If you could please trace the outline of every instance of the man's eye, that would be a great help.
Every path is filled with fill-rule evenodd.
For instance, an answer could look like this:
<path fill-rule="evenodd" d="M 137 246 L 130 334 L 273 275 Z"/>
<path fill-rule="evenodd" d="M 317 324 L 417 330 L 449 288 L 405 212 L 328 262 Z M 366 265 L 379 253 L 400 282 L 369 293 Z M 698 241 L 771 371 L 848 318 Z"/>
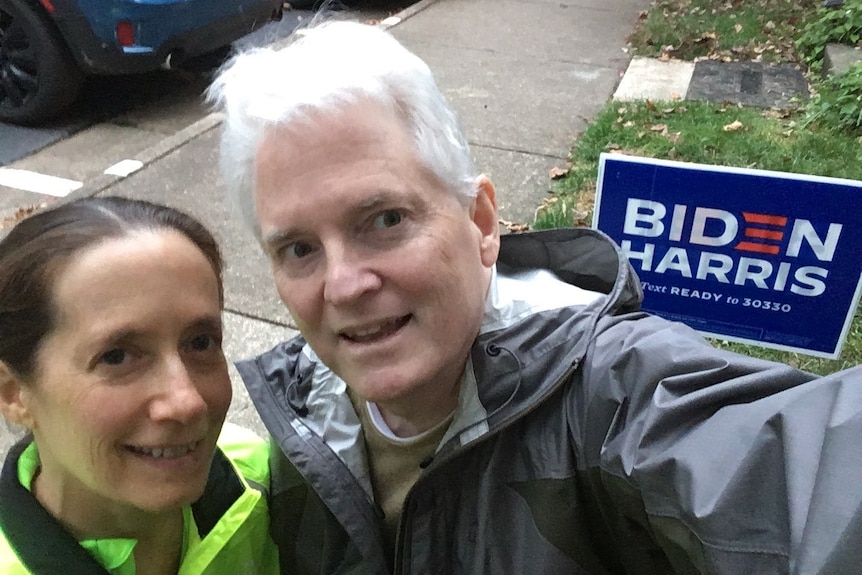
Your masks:
<path fill-rule="evenodd" d="M 397 225 L 402 221 L 403 217 L 402 213 L 396 210 L 386 210 L 375 217 L 373 221 L 374 227 L 380 229 L 393 227 Z"/>
<path fill-rule="evenodd" d="M 313 250 L 312 246 L 305 242 L 295 242 L 288 245 L 283 249 L 283 253 L 288 257 L 292 259 L 300 259 L 309 255 Z"/>
<path fill-rule="evenodd" d="M 109 351 L 103 354 L 99 358 L 99 362 L 107 365 L 114 366 L 122 365 L 128 359 L 128 354 L 125 350 L 118 348 Z"/>

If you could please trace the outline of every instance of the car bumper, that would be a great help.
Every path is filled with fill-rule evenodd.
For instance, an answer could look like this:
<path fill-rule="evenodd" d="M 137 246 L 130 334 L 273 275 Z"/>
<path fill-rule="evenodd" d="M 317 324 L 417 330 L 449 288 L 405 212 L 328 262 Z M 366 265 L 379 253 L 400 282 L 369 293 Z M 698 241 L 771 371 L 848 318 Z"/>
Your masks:
<path fill-rule="evenodd" d="M 121 74 L 146 72 L 179 63 L 183 60 L 207 53 L 229 44 L 280 17 L 283 0 L 238 0 L 228 3 L 221 0 L 150 0 L 133 2 L 128 0 L 90 0 L 94 4 L 106 3 L 104 7 L 89 8 L 87 14 L 98 14 L 90 18 L 69 0 L 54 0 L 54 18 L 81 69 L 90 74 Z M 135 43 L 128 46 L 121 46 L 116 35 L 117 23 L 121 21 L 129 22 L 135 32 Z M 195 14 L 208 14 L 210 20 L 205 26 L 195 21 Z"/>

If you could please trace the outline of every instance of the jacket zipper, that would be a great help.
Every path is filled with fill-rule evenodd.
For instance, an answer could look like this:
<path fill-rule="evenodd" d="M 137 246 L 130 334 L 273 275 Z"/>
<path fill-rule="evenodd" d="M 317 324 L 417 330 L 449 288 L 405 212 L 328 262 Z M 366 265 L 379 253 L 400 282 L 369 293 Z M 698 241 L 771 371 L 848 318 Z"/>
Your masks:
<path fill-rule="evenodd" d="M 404 557 L 405 553 L 402 546 L 407 519 L 408 510 L 412 503 L 412 498 L 414 493 L 433 471 L 445 465 L 456 457 L 470 449 L 494 437 L 519 421 L 526 417 L 545 402 L 549 396 L 558 391 L 560 386 L 571 377 L 581 364 L 581 359 L 577 359 L 570 367 L 544 394 L 530 406 L 515 417 L 512 417 L 498 425 L 494 430 L 452 451 L 439 460 L 435 458 L 429 465 L 409 490 L 402 506 L 402 511 L 396 536 L 395 549 L 396 553 L 393 568 L 393 575 L 402 575 L 407 573 L 404 566 Z"/>

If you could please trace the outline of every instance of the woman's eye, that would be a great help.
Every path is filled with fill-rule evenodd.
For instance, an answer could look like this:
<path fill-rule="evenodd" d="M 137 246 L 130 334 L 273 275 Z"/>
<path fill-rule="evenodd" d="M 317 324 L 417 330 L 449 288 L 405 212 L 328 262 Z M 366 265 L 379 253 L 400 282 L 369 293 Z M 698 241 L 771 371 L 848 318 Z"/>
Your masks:
<path fill-rule="evenodd" d="M 373 222 L 374 227 L 378 229 L 389 228 L 396 226 L 402 221 L 403 217 L 402 212 L 395 210 L 387 210 L 377 215 L 374 219 Z"/>
<path fill-rule="evenodd" d="M 99 362 L 112 366 L 118 366 L 123 364 L 128 359 L 128 352 L 122 349 L 118 348 L 117 349 L 113 349 L 103 354 L 99 358 Z"/>

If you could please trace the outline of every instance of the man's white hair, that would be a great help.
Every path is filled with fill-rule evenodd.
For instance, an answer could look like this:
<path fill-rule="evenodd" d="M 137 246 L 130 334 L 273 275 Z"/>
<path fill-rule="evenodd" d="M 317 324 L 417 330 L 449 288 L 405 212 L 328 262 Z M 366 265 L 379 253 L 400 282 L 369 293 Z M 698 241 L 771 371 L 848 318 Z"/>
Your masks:
<path fill-rule="evenodd" d="M 312 113 L 340 111 L 359 100 L 367 98 L 391 107 L 403 117 L 415 143 L 418 160 L 466 204 L 477 194 L 477 176 L 468 144 L 457 118 L 438 88 L 429 67 L 384 30 L 372 26 L 346 21 L 329 21 L 295 31 L 288 45 L 280 48 L 252 48 L 233 57 L 219 73 L 208 90 L 207 97 L 225 112 L 221 145 L 221 168 L 229 199 L 239 211 L 245 222 L 259 235 L 254 205 L 254 169 L 255 155 L 267 128 L 289 125 L 307 118 Z"/>

